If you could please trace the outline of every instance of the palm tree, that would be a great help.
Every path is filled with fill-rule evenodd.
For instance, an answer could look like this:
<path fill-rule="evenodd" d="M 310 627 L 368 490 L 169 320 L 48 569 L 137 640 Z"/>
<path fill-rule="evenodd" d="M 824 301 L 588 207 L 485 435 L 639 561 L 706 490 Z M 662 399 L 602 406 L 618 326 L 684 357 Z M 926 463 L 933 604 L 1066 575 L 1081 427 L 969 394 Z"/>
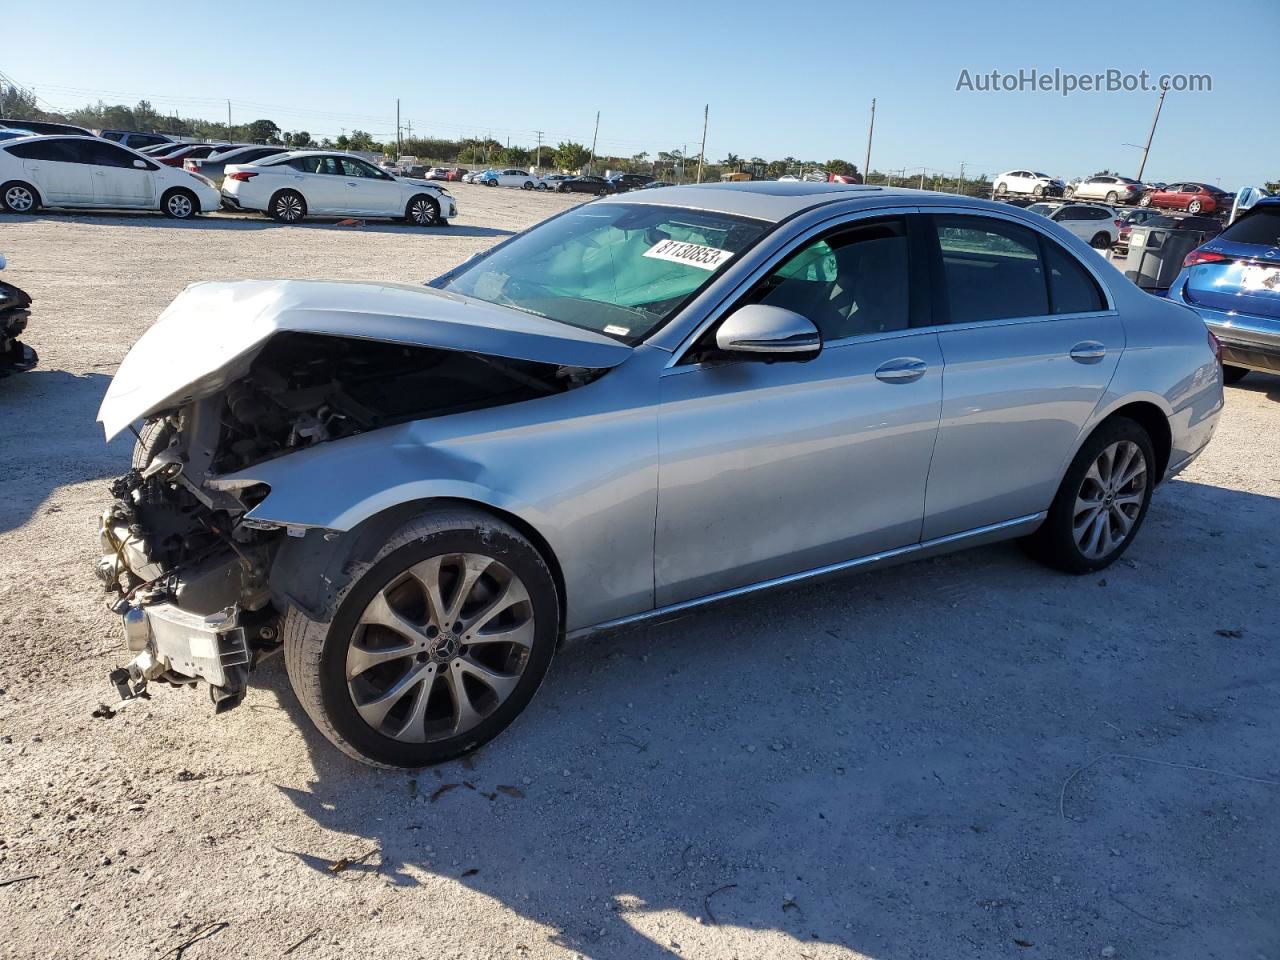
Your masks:
<path fill-rule="evenodd" d="M 730 152 L 722 162 L 722 166 L 731 167 L 736 171 L 740 171 L 743 162 L 742 158 Z"/>

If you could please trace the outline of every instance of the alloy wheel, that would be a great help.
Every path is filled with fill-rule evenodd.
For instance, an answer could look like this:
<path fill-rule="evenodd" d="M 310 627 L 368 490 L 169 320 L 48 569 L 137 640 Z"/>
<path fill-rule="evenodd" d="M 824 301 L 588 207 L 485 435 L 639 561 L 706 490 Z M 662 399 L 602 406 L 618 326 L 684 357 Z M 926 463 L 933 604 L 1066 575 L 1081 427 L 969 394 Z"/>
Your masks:
<path fill-rule="evenodd" d="M 9 188 L 5 193 L 5 205 L 14 212 L 27 212 L 34 206 L 34 197 L 30 190 L 24 186 L 16 185 Z"/>
<path fill-rule="evenodd" d="M 299 198 L 291 194 L 286 194 L 276 200 L 275 209 L 279 219 L 289 222 L 298 220 L 302 215 L 302 205 Z"/>
<path fill-rule="evenodd" d="M 500 561 L 480 554 L 468 553 L 430 557 L 395 576 L 375 595 L 361 615 L 346 653 L 346 677 L 351 700 L 363 721 L 380 734 L 403 742 L 420 743 L 452 738 L 471 731 L 507 700 L 518 684 L 528 662 L 535 636 L 533 606 L 527 589 L 517 575 Z"/>
<path fill-rule="evenodd" d="M 185 219 L 191 216 L 194 210 L 193 205 L 189 197 L 181 193 L 175 193 L 167 200 L 167 210 L 174 218 L 181 219 Z"/>
<path fill-rule="evenodd" d="M 437 210 L 433 202 L 426 198 L 418 198 L 410 205 L 410 217 L 417 225 L 428 226 L 435 224 L 437 219 Z"/>
<path fill-rule="evenodd" d="M 1107 556 L 1123 542 L 1132 530 L 1143 508 L 1149 480 L 1146 459 L 1140 447 L 1132 441 L 1121 440 L 1103 449 L 1085 474 L 1076 498 L 1072 521 L 1075 542 L 1082 555 L 1092 561 Z"/>

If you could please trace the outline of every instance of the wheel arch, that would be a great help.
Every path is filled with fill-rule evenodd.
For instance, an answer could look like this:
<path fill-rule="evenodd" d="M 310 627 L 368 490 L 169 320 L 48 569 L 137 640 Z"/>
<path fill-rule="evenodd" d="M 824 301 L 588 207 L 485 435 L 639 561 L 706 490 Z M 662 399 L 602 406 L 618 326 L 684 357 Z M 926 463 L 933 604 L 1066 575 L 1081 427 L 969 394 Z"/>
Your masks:
<path fill-rule="evenodd" d="M 1172 450 L 1173 436 L 1168 414 L 1161 406 L 1149 400 L 1132 399 L 1121 403 L 1108 411 L 1083 434 L 1077 448 L 1090 436 L 1106 424 L 1118 418 L 1126 418 L 1137 422 L 1150 436 L 1157 461 L 1155 475 L 1160 481 L 1168 468 Z"/>
<path fill-rule="evenodd" d="M 179 185 L 172 185 L 163 190 L 159 199 L 159 207 L 163 212 L 168 197 L 176 192 L 180 192 L 188 194 L 192 200 L 194 208 L 194 212 L 198 214 L 206 212 L 203 208 L 198 194 L 193 190 L 185 186 Z"/>
<path fill-rule="evenodd" d="M 29 187 L 34 191 L 41 206 L 49 205 L 41 189 L 40 185 L 29 179 L 25 179 L 22 177 L 12 177 L 0 182 L 0 194 L 12 184 L 19 183 Z"/>
<path fill-rule="evenodd" d="M 273 560 L 270 578 L 272 593 L 277 598 L 300 609 L 314 621 L 328 616 L 329 598 L 372 561 L 381 547 L 396 531 L 417 517 L 438 508 L 462 508 L 485 514 L 508 524 L 528 539 L 547 565 L 555 582 L 562 634 L 567 614 L 566 582 L 559 559 L 546 536 L 526 518 L 488 502 L 461 496 L 434 496 L 404 501 L 367 516 L 349 530 L 334 538 L 332 531 L 317 528 L 308 529 L 303 537 L 287 537 Z"/>

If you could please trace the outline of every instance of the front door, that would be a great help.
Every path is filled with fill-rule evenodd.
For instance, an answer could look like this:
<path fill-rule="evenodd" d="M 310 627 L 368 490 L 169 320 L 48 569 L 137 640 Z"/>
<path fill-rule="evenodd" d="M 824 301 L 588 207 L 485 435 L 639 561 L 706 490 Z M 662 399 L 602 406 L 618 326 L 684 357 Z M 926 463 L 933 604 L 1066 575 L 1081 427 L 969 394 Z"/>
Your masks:
<path fill-rule="evenodd" d="M 945 367 L 941 422 L 929 476 L 923 539 L 931 540 L 1047 510 L 1079 437 L 1110 382 L 1125 343 L 1123 327 L 1093 276 L 1074 254 L 1049 237 L 1003 218 L 965 214 L 941 214 L 924 218 L 934 226 L 937 288 L 934 300 Z"/>
<path fill-rule="evenodd" d="M 912 318 L 927 307 L 917 299 L 925 286 L 913 283 L 905 217 L 850 222 L 792 253 L 735 304 L 762 303 L 790 309 L 811 319 L 824 337 L 820 356 L 806 363 L 770 363 L 717 358 L 713 329 L 662 378 L 659 414 L 659 490 L 655 553 L 656 603 L 661 606 L 913 544 L 919 540 L 927 473 L 938 426 L 942 385 L 941 357 L 936 332 L 912 330 Z"/>
<path fill-rule="evenodd" d="M 371 164 L 359 159 L 343 157 L 338 160 L 341 167 L 345 196 L 343 212 L 379 215 L 402 215 L 404 211 L 401 202 L 402 191 L 399 182 L 377 169 Z"/>

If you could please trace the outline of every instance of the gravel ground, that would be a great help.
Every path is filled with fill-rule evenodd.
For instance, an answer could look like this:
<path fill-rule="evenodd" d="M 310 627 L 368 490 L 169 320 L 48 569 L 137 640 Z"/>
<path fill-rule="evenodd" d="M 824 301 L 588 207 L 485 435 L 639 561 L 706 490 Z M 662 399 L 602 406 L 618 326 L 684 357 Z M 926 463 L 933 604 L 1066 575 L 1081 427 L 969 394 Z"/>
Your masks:
<path fill-rule="evenodd" d="M 316 277 L 423 280 L 572 201 L 560 197 L 457 186 L 463 218 L 449 231 L 317 223 L 292 228 L 221 216 L 183 225 L 152 217 L 48 215 L 0 220 L 8 277 L 36 297 L 29 340 L 42 356 L 39 369 L 0 385 L 0 904 L 3 957 L 249 957 L 938 958 L 1049 957 L 1280 958 L 1280 627 L 1275 606 L 1280 577 L 1280 379 L 1254 375 L 1232 389 L 1214 444 L 1183 476 L 1158 492 L 1142 535 L 1120 564 L 1100 576 L 1070 578 L 1038 568 L 1008 544 L 766 596 L 583 645 L 565 652 L 524 718 L 471 761 L 411 774 L 369 771 L 330 749 L 300 714 L 278 658 L 266 664 L 242 707 L 215 719 L 204 691 L 161 689 L 106 719 L 91 715 L 110 695 L 105 672 L 126 658 L 94 573 L 96 515 L 108 501 L 105 481 L 127 469 L 128 443 L 104 445 L 93 415 L 110 376 L 129 346 L 188 281 L 240 277 Z"/>

